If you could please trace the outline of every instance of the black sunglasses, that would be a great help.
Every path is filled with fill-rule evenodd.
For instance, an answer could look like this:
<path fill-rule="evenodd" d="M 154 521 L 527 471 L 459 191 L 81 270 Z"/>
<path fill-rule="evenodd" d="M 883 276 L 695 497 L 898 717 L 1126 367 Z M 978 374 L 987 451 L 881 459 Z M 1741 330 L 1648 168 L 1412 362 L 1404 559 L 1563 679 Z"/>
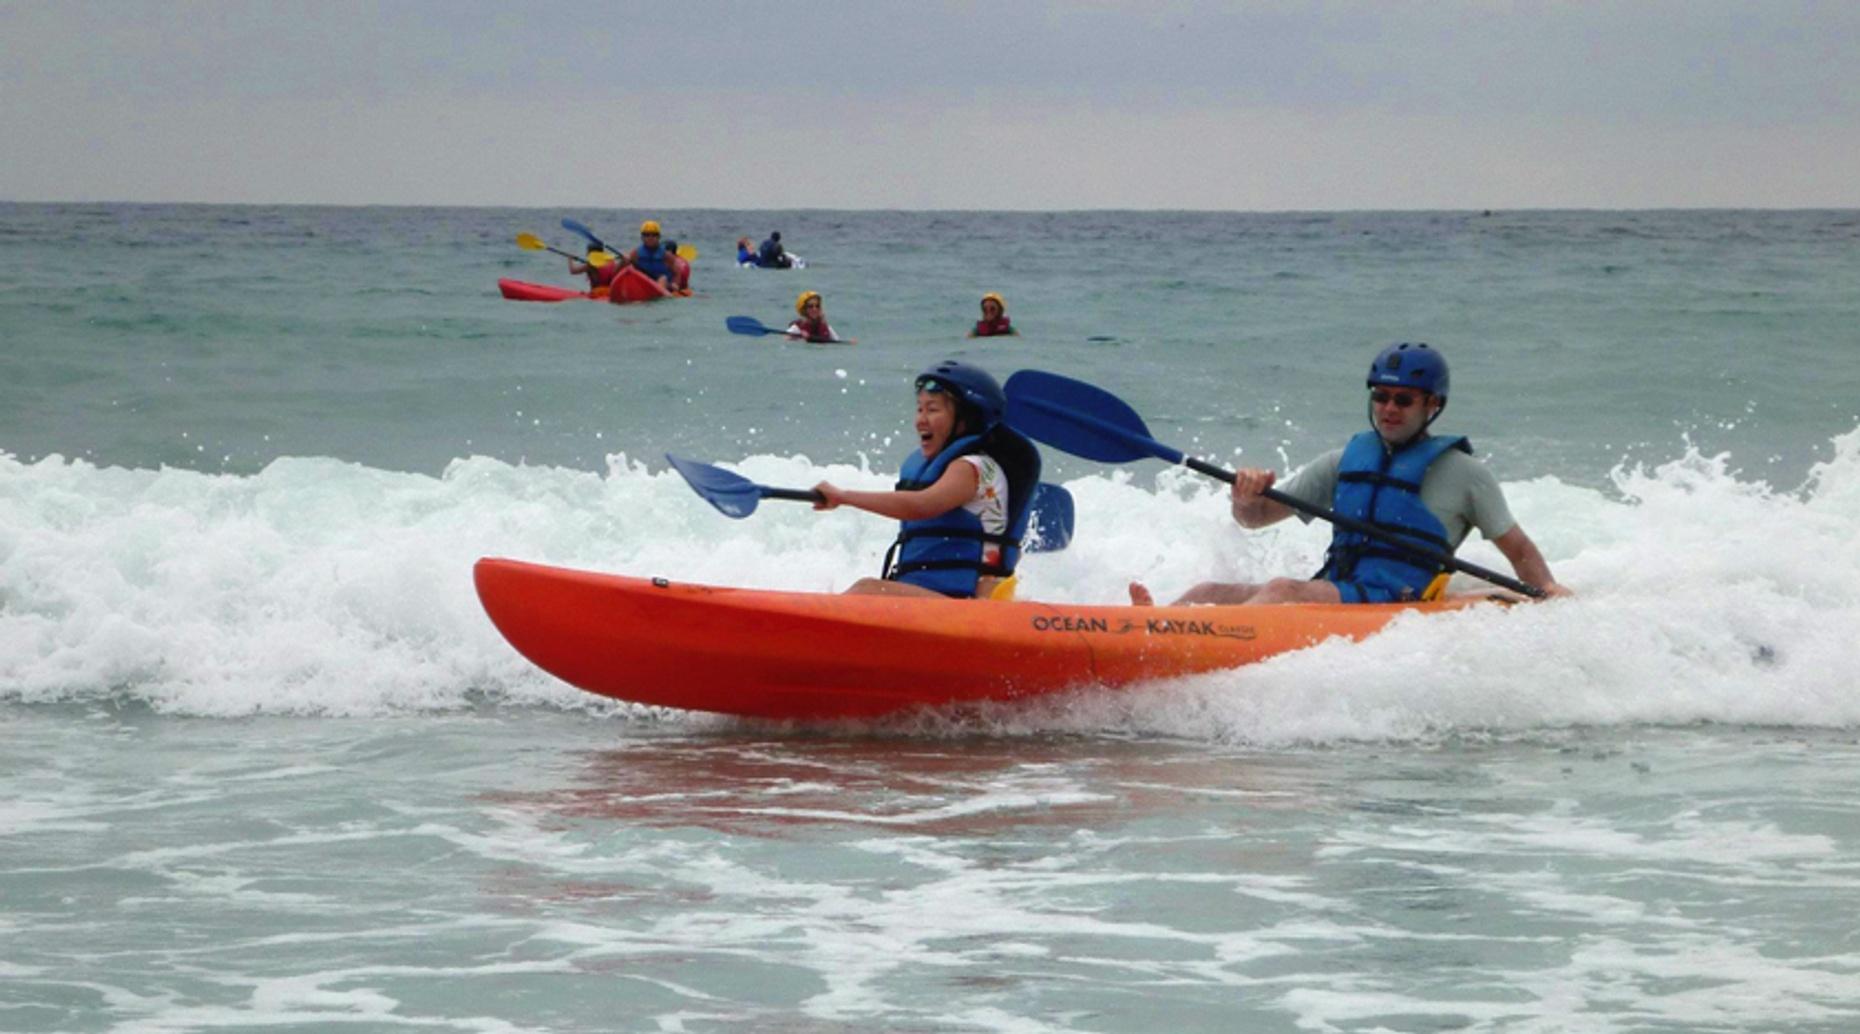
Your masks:
<path fill-rule="evenodd" d="M 1416 404 L 1421 398 L 1420 394 L 1409 392 L 1394 392 L 1382 390 L 1373 390 L 1370 395 L 1371 401 L 1378 405 L 1392 404 L 1399 409 L 1406 409 Z"/>

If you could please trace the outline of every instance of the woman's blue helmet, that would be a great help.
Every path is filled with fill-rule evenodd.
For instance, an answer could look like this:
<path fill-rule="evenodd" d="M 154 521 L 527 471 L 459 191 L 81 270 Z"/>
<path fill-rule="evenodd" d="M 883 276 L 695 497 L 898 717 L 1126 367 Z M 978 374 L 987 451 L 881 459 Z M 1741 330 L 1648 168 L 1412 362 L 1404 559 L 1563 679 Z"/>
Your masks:
<path fill-rule="evenodd" d="M 1448 397 L 1450 380 L 1448 366 L 1442 354 L 1423 343 L 1403 343 L 1391 344 L 1382 350 L 1373 361 L 1367 379 L 1367 387 L 1402 387 L 1415 388 L 1435 396 L 1444 402 Z"/>
<path fill-rule="evenodd" d="M 985 371 L 971 364 L 955 360 L 946 360 L 920 373 L 914 383 L 917 391 L 948 392 L 975 412 L 982 426 L 972 429 L 976 433 L 983 433 L 1000 423 L 1006 408 L 1005 394 L 997 381 Z"/>

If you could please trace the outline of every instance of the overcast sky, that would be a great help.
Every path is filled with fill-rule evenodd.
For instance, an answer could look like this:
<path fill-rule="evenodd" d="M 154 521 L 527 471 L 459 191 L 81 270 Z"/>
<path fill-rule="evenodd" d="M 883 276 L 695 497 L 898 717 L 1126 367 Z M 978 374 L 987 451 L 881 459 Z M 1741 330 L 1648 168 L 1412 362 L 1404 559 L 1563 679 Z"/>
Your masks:
<path fill-rule="evenodd" d="M 1860 1 L 1656 0 L 1645 2 L 1235 2 L 955 3 L 659 2 L 536 6 L 474 0 L 170 0 L 0 0 L 0 199 L 673 207 L 1339 209 L 1637 207 L 1860 207 Z"/>

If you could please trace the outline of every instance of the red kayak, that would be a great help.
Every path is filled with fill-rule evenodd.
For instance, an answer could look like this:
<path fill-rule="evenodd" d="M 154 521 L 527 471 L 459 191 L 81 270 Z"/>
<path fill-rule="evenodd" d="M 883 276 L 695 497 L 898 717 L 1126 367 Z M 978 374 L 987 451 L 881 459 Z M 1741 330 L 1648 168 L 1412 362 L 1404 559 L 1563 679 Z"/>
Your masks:
<path fill-rule="evenodd" d="M 509 279 L 498 279 L 498 287 L 503 297 L 509 300 L 540 302 L 557 302 L 576 299 L 586 300 L 595 297 L 588 292 Z"/>
<path fill-rule="evenodd" d="M 806 720 L 868 718 L 913 708 L 1030 697 L 1085 686 L 1112 686 L 1236 667 L 1336 637 L 1358 639 L 1374 634 L 1398 616 L 1454 610 L 1478 601 L 1468 598 L 1409 604 L 1317 604 L 1138 607 L 787 592 L 723 588 L 571 570 L 487 557 L 476 564 L 474 578 L 480 601 L 499 632 L 536 666 L 588 692 L 637 703 L 761 718 Z"/>
<path fill-rule="evenodd" d="M 610 286 L 607 298 L 613 304 L 625 304 L 652 301 L 675 296 L 689 296 L 689 291 L 670 292 L 655 280 L 629 266 L 621 270 Z"/>

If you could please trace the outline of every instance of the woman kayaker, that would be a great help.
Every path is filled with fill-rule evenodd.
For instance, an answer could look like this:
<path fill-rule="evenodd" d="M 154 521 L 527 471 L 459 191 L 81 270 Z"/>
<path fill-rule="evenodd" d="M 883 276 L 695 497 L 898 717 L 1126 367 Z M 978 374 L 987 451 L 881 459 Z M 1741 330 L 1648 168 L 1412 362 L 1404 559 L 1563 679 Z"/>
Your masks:
<path fill-rule="evenodd" d="M 691 272 L 691 265 L 689 261 L 678 254 L 678 245 L 676 241 L 668 239 L 664 241 L 664 249 L 670 269 L 669 286 L 674 293 L 689 295 L 689 283 Z"/>
<path fill-rule="evenodd" d="M 807 290 L 800 293 L 794 305 L 798 316 L 786 329 L 787 335 L 815 343 L 833 343 L 856 344 L 856 339 L 839 337 L 826 321 L 822 298 L 818 292 Z"/>
<path fill-rule="evenodd" d="M 982 319 L 976 323 L 968 335 L 970 337 L 983 337 L 1013 335 L 1018 335 L 1005 313 L 1005 302 L 1000 294 L 991 292 L 983 296 L 980 304 Z"/>
<path fill-rule="evenodd" d="M 571 275 L 587 275 L 590 287 L 590 292 L 604 294 L 611 285 L 621 268 L 621 263 L 612 256 L 604 252 L 596 245 L 591 244 L 586 248 L 587 260 L 568 259 L 568 267 Z M 606 261 L 597 261 L 597 256 Z"/>
<path fill-rule="evenodd" d="M 752 241 L 749 237 L 740 237 L 737 242 L 737 259 L 739 266 L 749 267 L 758 266 L 758 256 Z"/>
<path fill-rule="evenodd" d="M 906 458 L 895 491 L 850 491 L 823 481 L 814 487 L 823 497 L 814 509 L 829 510 L 845 505 L 902 521 L 901 532 L 888 553 L 883 577 L 860 579 L 847 593 L 984 598 L 1008 593 L 1029 521 L 1031 500 L 1040 475 L 1040 456 L 1032 442 L 1003 423 L 1006 398 L 995 378 L 971 364 L 947 359 L 916 377 L 916 430 L 920 446 Z"/>

